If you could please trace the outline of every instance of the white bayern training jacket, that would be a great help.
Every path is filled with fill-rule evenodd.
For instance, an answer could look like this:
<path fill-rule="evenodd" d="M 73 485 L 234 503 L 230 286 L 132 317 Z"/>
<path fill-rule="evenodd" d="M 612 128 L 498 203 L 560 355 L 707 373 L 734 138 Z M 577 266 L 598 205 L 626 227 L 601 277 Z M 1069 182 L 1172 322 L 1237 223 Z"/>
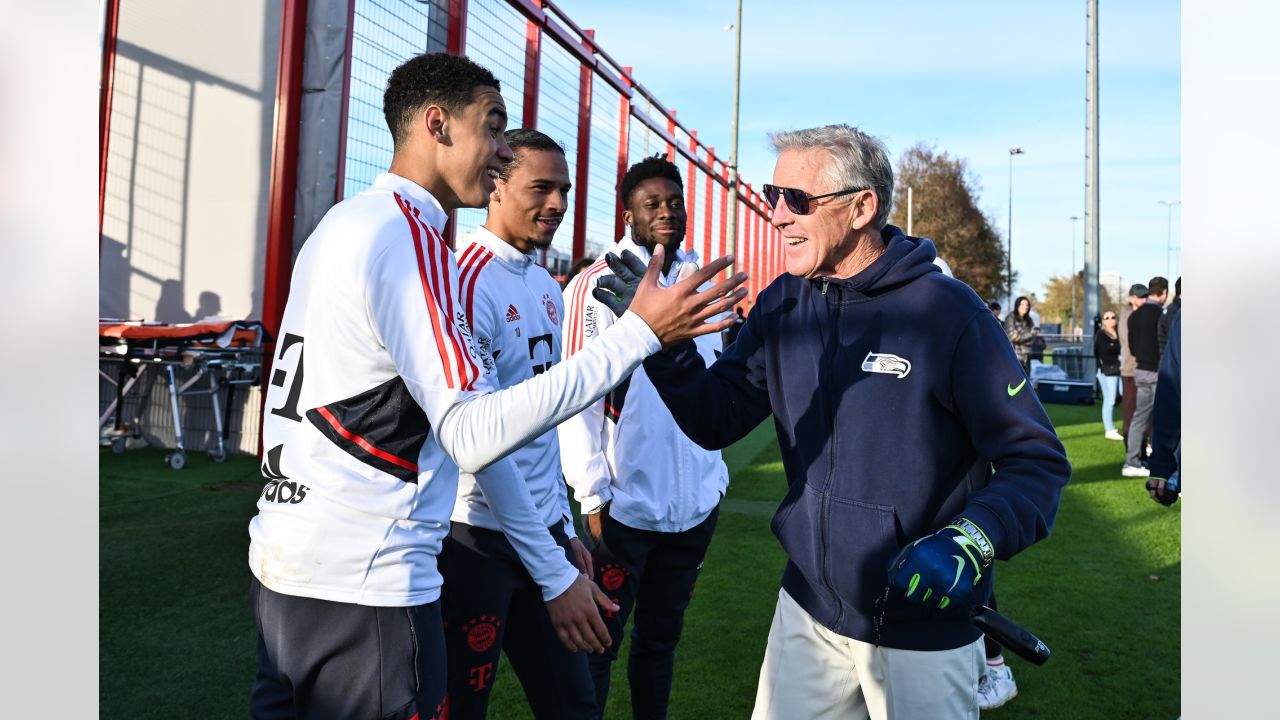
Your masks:
<path fill-rule="evenodd" d="M 573 415 L 604 394 L 660 346 L 656 336 L 638 316 L 628 313 L 595 353 L 560 364 L 530 380 L 500 392 L 475 351 L 461 299 L 455 257 L 439 235 L 447 215 L 424 187 L 390 173 L 380 175 L 369 189 L 330 208 L 297 257 L 276 347 L 263 414 L 264 474 L 268 480 L 250 525 L 249 568 L 264 586 L 279 593 L 363 605 L 408 607 L 437 600 L 442 580 L 435 564 L 455 501 L 459 468 L 475 474 L 500 525 L 547 599 L 557 596 L 579 576 L 548 532 L 509 453 Z"/>
<path fill-rule="evenodd" d="M 459 242 L 460 289 L 482 363 L 488 371 L 495 373 L 497 384 L 505 388 L 540 375 L 562 360 L 561 330 L 564 314 L 560 284 L 532 259 L 482 226 Z M 553 428 L 511 454 L 545 527 L 561 522 L 569 538 L 576 535 L 561 469 L 557 432 Z M 473 474 L 462 472 L 451 520 L 492 530 L 502 530 Z"/>
<path fill-rule="evenodd" d="M 728 473 L 719 451 L 708 451 L 695 444 L 681 431 L 642 368 L 637 368 L 626 382 L 558 427 L 564 476 L 585 514 L 609 503 L 609 516 L 629 527 L 660 532 L 681 532 L 700 524 L 719 503 L 728 486 Z M 590 294 L 599 277 L 612 273 L 602 258 L 574 278 L 564 292 L 568 315 L 564 328 L 565 357 L 572 358 L 593 348 L 620 319 Z M 696 252 L 677 251 L 676 258 L 661 284 L 667 286 L 698 265 Z M 720 333 L 713 333 L 694 340 L 708 367 L 715 361 L 722 344 Z M 636 243 L 627 235 L 611 250 L 619 255 L 628 249 L 647 263 L 651 253 Z"/>

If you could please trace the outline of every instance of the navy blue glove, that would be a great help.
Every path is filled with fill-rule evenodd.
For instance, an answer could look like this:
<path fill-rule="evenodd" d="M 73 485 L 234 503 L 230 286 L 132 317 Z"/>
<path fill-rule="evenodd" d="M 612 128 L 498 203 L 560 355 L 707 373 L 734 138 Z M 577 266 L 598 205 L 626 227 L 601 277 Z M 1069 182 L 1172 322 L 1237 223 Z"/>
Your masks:
<path fill-rule="evenodd" d="M 938 532 L 915 541 L 903 548 L 890 565 L 889 576 L 891 584 L 903 592 L 908 601 L 943 610 L 951 608 L 967 612 L 976 603 L 975 588 L 994 558 L 994 550 L 986 535 L 977 525 L 961 517 Z"/>
<path fill-rule="evenodd" d="M 607 253 L 605 260 L 613 274 L 603 276 L 597 279 L 597 287 L 592 289 L 593 296 L 608 307 L 615 315 L 620 317 L 626 311 L 647 268 L 646 263 L 629 250 L 624 250 L 620 259 L 615 253 Z"/>

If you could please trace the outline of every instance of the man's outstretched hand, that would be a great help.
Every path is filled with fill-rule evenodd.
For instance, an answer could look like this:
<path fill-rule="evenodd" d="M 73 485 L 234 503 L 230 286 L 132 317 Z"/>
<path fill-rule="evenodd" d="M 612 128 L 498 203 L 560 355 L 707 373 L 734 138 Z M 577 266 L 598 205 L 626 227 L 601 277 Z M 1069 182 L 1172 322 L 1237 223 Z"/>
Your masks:
<path fill-rule="evenodd" d="M 733 324 L 733 317 L 715 322 L 706 322 L 711 318 L 728 311 L 746 296 L 746 289 L 741 287 L 749 276 L 740 272 L 701 291 L 697 289 L 732 264 L 734 257 L 730 255 L 717 259 L 669 287 L 661 287 L 658 281 L 664 262 L 664 247 L 657 245 L 647 266 L 630 251 L 623 251 L 621 258 L 611 253 L 605 258 L 613 274 L 599 279 L 593 295 L 619 316 L 628 309 L 642 318 L 665 346 L 702 335 L 721 332 Z"/>

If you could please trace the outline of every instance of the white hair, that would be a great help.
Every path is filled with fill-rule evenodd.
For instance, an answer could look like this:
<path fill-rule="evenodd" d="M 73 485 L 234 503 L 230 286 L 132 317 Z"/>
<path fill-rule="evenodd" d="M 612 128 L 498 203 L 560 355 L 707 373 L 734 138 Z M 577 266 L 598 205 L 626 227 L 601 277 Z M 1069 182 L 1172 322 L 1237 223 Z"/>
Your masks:
<path fill-rule="evenodd" d="M 871 223 L 877 229 L 882 229 L 887 223 L 892 207 L 894 185 L 893 170 L 885 145 L 880 140 L 846 124 L 835 124 L 821 127 L 772 133 L 770 139 L 776 151 L 819 149 L 827 151 L 833 160 L 824 170 L 824 176 L 830 184 L 831 192 L 854 188 L 874 190 L 877 198 L 877 211 Z"/>

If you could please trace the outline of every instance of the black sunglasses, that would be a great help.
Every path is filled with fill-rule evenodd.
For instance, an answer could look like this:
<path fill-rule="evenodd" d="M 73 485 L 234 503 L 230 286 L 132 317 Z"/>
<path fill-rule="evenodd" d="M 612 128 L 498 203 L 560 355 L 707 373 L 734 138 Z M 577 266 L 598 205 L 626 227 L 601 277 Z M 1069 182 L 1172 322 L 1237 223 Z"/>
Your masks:
<path fill-rule="evenodd" d="M 863 191 L 871 188 L 852 188 L 816 196 L 812 196 L 800 189 L 780 187 L 769 184 L 764 184 L 763 191 L 765 198 L 771 209 L 776 209 L 779 197 L 780 196 L 784 199 L 789 209 L 797 215 L 808 215 L 812 209 L 811 201 L 832 197 L 846 195 Z"/>

